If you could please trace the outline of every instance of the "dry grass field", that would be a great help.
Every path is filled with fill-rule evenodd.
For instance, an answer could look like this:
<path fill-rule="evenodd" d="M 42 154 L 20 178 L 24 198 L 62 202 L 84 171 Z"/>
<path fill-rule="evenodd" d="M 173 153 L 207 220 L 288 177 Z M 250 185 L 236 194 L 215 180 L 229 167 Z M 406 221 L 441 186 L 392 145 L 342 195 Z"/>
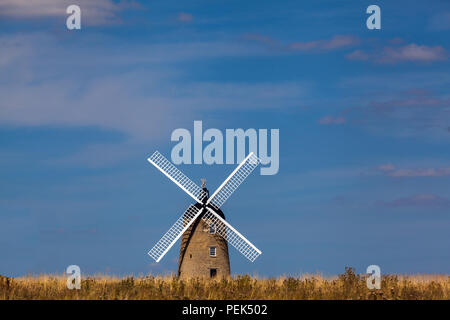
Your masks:
<path fill-rule="evenodd" d="M 175 277 L 167 276 L 126 277 L 122 278 L 103 276 L 88 277 L 82 279 L 82 288 L 78 290 L 68 290 L 66 286 L 66 277 L 46 275 L 15 278 L 0 277 L 0 299 L 144 299 L 254 299 L 258 300 L 271 299 L 281 300 L 304 299 L 440 299 L 450 300 L 450 275 L 418 275 L 412 276 L 386 275 L 382 277 L 381 290 L 369 290 L 366 285 L 365 276 L 356 274 L 352 268 L 346 268 L 346 273 L 333 277 L 324 277 L 317 275 L 307 275 L 296 277 L 260 278 L 247 275 L 215 280 L 203 279 L 191 279 L 187 281 L 179 280 Z"/>

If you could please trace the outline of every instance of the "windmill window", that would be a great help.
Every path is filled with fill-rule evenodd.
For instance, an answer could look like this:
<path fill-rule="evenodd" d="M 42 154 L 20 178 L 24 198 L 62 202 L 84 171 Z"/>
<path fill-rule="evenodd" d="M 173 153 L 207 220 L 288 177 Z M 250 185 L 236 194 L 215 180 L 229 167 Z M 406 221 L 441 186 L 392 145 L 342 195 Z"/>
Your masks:
<path fill-rule="evenodd" d="M 210 277 L 213 278 L 217 276 L 217 269 L 215 268 L 211 268 L 210 271 Z"/>
<path fill-rule="evenodd" d="M 214 257 L 216 257 L 216 247 L 209 247 L 209 256 Z"/>
<path fill-rule="evenodd" d="M 216 226 L 213 224 L 212 223 L 209 227 L 209 233 L 211 234 L 215 234 L 216 232 Z"/>

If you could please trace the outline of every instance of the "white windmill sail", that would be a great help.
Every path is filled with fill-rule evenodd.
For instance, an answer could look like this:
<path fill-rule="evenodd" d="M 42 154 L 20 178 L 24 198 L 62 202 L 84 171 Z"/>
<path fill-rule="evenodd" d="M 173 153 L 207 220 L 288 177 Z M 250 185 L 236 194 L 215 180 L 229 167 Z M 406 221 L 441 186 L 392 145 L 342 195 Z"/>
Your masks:
<path fill-rule="evenodd" d="M 210 225 L 213 225 L 216 229 L 216 233 L 223 237 L 225 239 L 248 259 L 253 262 L 262 252 L 257 248 L 253 244 L 221 217 L 215 211 L 208 207 L 208 211 L 203 215 L 202 219 Z M 219 187 L 208 200 L 207 203 L 212 205 L 216 208 L 220 208 L 231 195 L 259 164 L 260 162 L 259 158 L 251 152 L 227 178 Z"/>
<path fill-rule="evenodd" d="M 208 211 L 201 217 L 209 226 L 213 226 L 216 233 L 223 237 L 229 243 L 248 259 L 253 262 L 262 252 L 257 248 L 248 240 L 228 223 L 210 208 L 207 208 Z"/>
<path fill-rule="evenodd" d="M 214 208 L 220 208 L 231 195 L 255 168 L 259 165 L 260 160 L 251 152 L 208 199 L 206 204 L 210 205 Z M 225 239 L 248 259 L 253 262 L 262 252 L 256 247 L 212 209 L 207 207 L 208 210 L 202 218 L 209 224 L 213 224 L 217 229 L 217 233 Z M 148 253 L 154 259 L 159 262 L 181 236 L 204 211 L 203 207 L 198 207 L 191 205 L 186 211 L 175 223 Z M 203 205 L 203 201 L 206 196 L 205 192 L 178 169 L 156 150 L 147 160 L 195 200 L 199 203 Z"/>
<path fill-rule="evenodd" d="M 231 195 L 259 164 L 260 162 L 259 158 L 251 152 L 240 164 L 228 177 L 211 196 L 206 203 L 212 205 L 217 208 L 221 207 Z"/>
<path fill-rule="evenodd" d="M 159 262 L 181 236 L 200 215 L 204 208 L 198 208 L 192 204 L 185 212 L 173 225 L 156 244 L 148 253 L 156 262 Z"/>
<path fill-rule="evenodd" d="M 202 189 L 179 170 L 170 162 L 162 155 L 156 150 L 147 160 L 152 164 L 183 190 L 195 200 L 199 203 L 202 203 L 203 198 L 206 196 Z"/>

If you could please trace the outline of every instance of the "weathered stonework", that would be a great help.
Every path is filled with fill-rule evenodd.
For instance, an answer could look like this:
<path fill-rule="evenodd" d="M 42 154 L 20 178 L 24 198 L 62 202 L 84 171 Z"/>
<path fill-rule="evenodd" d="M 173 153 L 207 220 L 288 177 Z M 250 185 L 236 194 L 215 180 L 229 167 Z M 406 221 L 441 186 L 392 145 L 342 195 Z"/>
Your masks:
<path fill-rule="evenodd" d="M 228 277 L 230 274 L 230 266 L 227 241 L 222 237 L 215 233 L 211 234 L 208 224 L 203 221 L 200 216 L 188 229 L 183 235 L 181 241 L 180 253 L 178 271 L 178 276 L 181 278 L 204 277 L 211 278 L 211 269 L 216 269 L 216 277 Z M 209 250 L 210 247 L 216 247 L 216 256 L 212 257 Z M 220 210 L 219 214 L 224 218 L 223 214 Z"/>

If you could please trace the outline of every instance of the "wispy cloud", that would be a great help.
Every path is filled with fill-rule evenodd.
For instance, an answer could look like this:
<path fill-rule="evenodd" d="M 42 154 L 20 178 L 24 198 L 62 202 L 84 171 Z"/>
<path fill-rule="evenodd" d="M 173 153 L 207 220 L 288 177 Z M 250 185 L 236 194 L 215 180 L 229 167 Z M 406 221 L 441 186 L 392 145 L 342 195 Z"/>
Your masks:
<path fill-rule="evenodd" d="M 410 44 L 405 46 L 395 47 L 386 47 L 383 51 L 379 61 L 383 63 L 411 62 L 431 62 L 443 60 L 446 60 L 448 55 L 445 49 L 441 46 L 434 46 L 432 47 L 424 45 Z"/>
<path fill-rule="evenodd" d="M 341 116 L 335 116 L 337 117 L 331 116 L 325 116 L 320 119 L 319 119 L 318 123 L 324 125 L 329 125 L 334 124 L 338 125 L 346 123 L 346 118 Z"/>
<path fill-rule="evenodd" d="M 442 107 L 450 106 L 450 99 L 435 97 L 428 95 L 415 95 L 398 99 L 394 99 L 382 101 L 371 101 L 370 104 L 372 111 L 377 112 L 387 113 L 396 111 L 400 108 L 425 108 L 430 109 Z"/>
<path fill-rule="evenodd" d="M 321 40 L 308 41 L 304 42 L 293 42 L 288 45 L 288 48 L 295 51 L 306 51 L 304 52 L 313 51 L 329 51 L 349 47 L 356 45 L 360 43 L 360 39 L 358 37 L 351 35 L 334 35 L 331 39 Z"/>
<path fill-rule="evenodd" d="M 35 34 L 34 35 L 0 36 L 3 51 L 8 53 L 0 65 L 0 97 L 0 124 L 32 126 L 40 125 L 95 126 L 122 131 L 134 137 L 149 139 L 161 137 L 165 129 L 176 127 L 181 122 L 194 117 L 197 111 L 268 109 L 288 108 L 298 106 L 305 91 L 305 85 L 298 83 L 237 83 L 180 81 L 185 75 L 180 65 L 172 66 L 174 62 L 187 62 L 193 59 L 248 54 L 244 49 L 227 44 L 214 42 L 206 43 L 131 44 L 127 52 L 113 50 L 116 44 L 109 42 L 106 47 L 102 38 L 85 36 L 82 40 L 88 43 L 63 46 L 58 44 L 52 36 Z M 80 157 L 90 158 L 89 154 Z M 91 69 L 98 71 L 90 74 Z M 128 71 L 122 71 L 128 66 Z"/>
<path fill-rule="evenodd" d="M 192 14 L 187 13 L 183 12 L 180 12 L 178 15 L 177 20 L 181 22 L 192 22 L 194 18 Z"/>
<path fill-rule="evenodd" d="M 396 208 L 397 207 L 450 207 L 450 200 L 444 197 L 439 196 L 434 194 L 416 194 L 411 196 L 395 199 L 391 201 L 379 201 L 377 204 L 379 205 Z"/>
<path fill-rule="evenodd" d="M 439 94 L 426 90 L 401 90 L 396 92 L 385 90 L 387 84 L 383 83 L 385 85 L 380 85 L 380 91 L 373 91 L 377 94 L 372 94 L 373 98 L 362 102 L 360 107 L 349 109 L 348 117 L 352 117 L 352 121 L 363 126 L 371 131 L 386 134 L 400 136 L 413 136 L 432 137 L 442 139 L 448 139 L 448 122 L 450 118 L 450 99 L 446 96 L 445 91 Z M 435 80 L 430 77 L 430 80 L 424 78 L 421 84 L 425 87 L 430 86 L 426 81 L 433 83 Z M 445 76 L 438 85 L 441 86 L 446 81 Z M 378 84 L 374 84 L 374 90 L 376 90 Z M 388 84 L 392 79 L 386 79 Z M 378 80 L 384 82 L 383 77 Z M 412 79 L 405 81 L 413 82 Z M 400 87 L 405 85 L 400 83 Z"/>
<path fill-rule="evenodd" d="M 279 41 L 268 36 L 257 33 L 245 33 L 242 37 L 242 39 L 253 42 L 255 42 L 266 45 L 271 46 L 278 46 L 282 44 Z"/>
<path fill-rule="evenodd" d="M 68 167 L 81 166 L 84 168 L 95 168 L 113 167 L 127 159 L 140 156 L 141 155 L 141 151 L 144 147 L 141 145 L 134 145 L 128 141 L 123 143 L 107 144 L 91 144 L 80 150 L 60 158 L 50 158 L 42 162 L 52 166 L 70 166 Z"/>
<path fill-rule="evenodd" d="M 120 21 L 118 14 L 121 11 L 134 8 L 139 8 L 140 6 L 136 1 L 130 0 L 122 0 L 118 1 L 108 0 L 98 0 L 94 1 L 88 0 L 79 0 L 75 1 L 67 0 L 58 1 L 50 0 L 0 0 L 0 17 L 17 19 L 26 18 L 42 19 L 47 18 L 59 18 L 63 19 L 67 16 L 66 9 L 70 4 L 78 4 L 82 10 L 83 24 L 94 25 L 102 25 L 116 23 Z"/>
<path fill-rule="evenodd" d="M 371 61 L 382 64 L 391 64 L 407 62 L 424 63 L 428 63 L 446 60 L 448 59 L 448 52 L 441 46 L 433 46 L 419 45 L 412 43 L 412 44 L 397 46 L 386 46 L 381 51 L 377 50 L 370 52 L 366 52 L 360 49 L 358 49 L 346 55 L 346 58 L 350 60 Z"/>
<path fill-rule="evenodd" d="M 433 168 L 419 169 L 402 169 L 396 170 L 389 174 L 390 176 L 395 177 L 439 177 L 450 176 L 450 167 L 446 167 L 448 168 L 443 168 L 437 169 Z"/>
<path fill-rule="evenodd" d="M 387 175 L 391 177 L 398 178 L 402 178 L 425 177 L 443 177 L 450 176 L 450 167 L 436 168 L 423 168 L 403 169 L 399 169 L 391 163 L 387 163 L 379 166 L 378 170 Z"/>
<path fill-rule="evenodd" d="M 65 236 L 70 233 L 70 234 L 77 235 L 93 235 L 98 233 L 98 229 L 94 228 L 84 229 L 74 229 L 58 228 L 56 229 L 45 229 L 39 230 L 40 234 L 45 236 L 52 235 L 63 235 Z"/>
<path fill-rule="evenodd" d="M 449 30 L 450 28 L 450 11 L 445 11 L 447 12 L 441 12 L 435 15 L 431 18 L 430 27 L 430 29 L 440 31 L 445 30 Z"/>
<path fill-rule="evenodd" d="M 325 39 L 306 41 L 297 41 L 285 44 L 278 40 L 265 35 L 260 34 L 256 33 L 248 33 L 243 35 L 243 39 L 250 41 L 259 43 L 263 45 L 278 49 L 283 51 L 306 52 L 321 52 L 332 51 L 340 49 L 354 46 L 360 43 L 360 39 L 358 37 L 351 35 L 336 35 L 329 39 Z"/>
<path fill-rule="evenodd" d="M 363 51 L 359 49 L 356 50 L 346 55 L 346 58 L 350 60 L 356 60 L 365 61 L 369 59 L 370 58 L 369 54 L 368 54 Z"/>
<path fill-rule="evenodd" d="M 395 169 L 395 166 L 391 163 L 385 163 L 387 164 L 383 164 L 379 166 L 378 167 L 377 169 L 383 172 L 389 172 Z"/>

